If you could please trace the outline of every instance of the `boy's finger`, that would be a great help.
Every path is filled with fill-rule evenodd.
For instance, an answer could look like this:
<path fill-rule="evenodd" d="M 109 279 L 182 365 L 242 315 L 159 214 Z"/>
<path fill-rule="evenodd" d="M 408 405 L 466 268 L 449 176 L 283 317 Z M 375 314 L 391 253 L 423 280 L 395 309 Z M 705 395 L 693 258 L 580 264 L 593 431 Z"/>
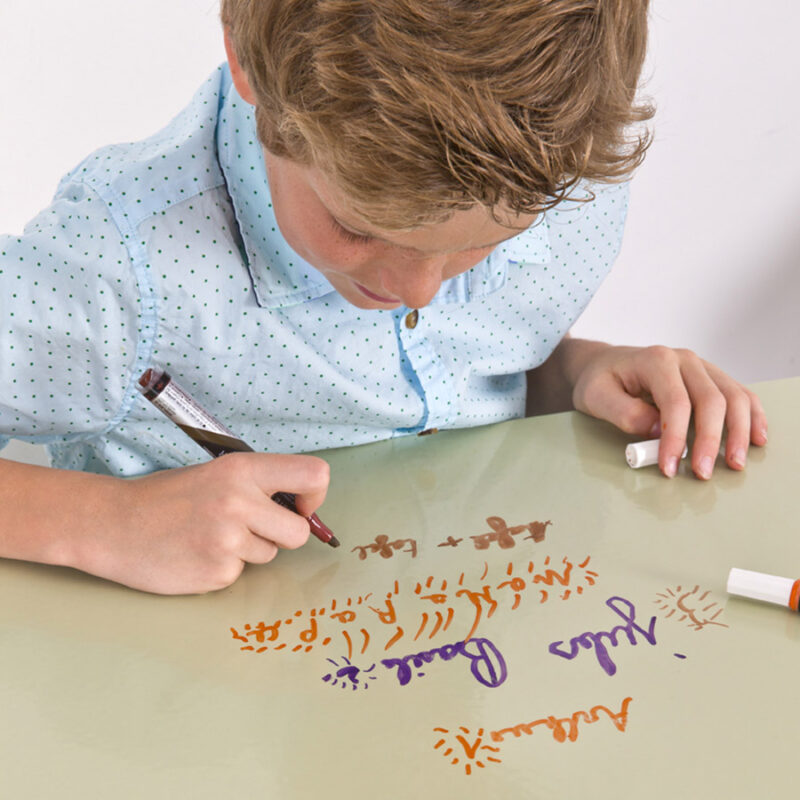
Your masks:
<path fill-rule="evenodd" d="M 658 428 L 659 412 L 653 405 L 640 398 L 628 394 L 622 382 L 613 374 L 605 374 L 596 378 L 591 385 L 576 402 L 576 408 L 590 415 L 607 421 L 629 434 L 654 438 L 659 434 L 653 430 Z"/>
<path fill-rule="evenodd" d="M 640 398 L 630 396 L 620 388 L 613 397 L 609 397 L 606 414 L 602 417 L 623 431 L 632 435 L 653 438 L 658 438 L 660 431 L 660 415 L 658 409 L 651 404 Z"/>
<path fill-rule="evenodd" d="M 708 372 L 724 394 L 727 403 L 726 424 L 728 432 L 725 453 L 726 461 L 731 468 L 740 470 L 744 468 L 750 442 L 760 446 L 767 443 L 767 420 L 763 407 L 757 395 L 731 378 L 715 365 L 704 362 Z"/>
<path fill-rule="evenodd" d="M 244 562 L 255 564 L 264 564 L 269 562 L 274 559 L 278 551 L 278 546 L 272 541 L 264 538 L 258 535 L 251 535 L 245 542 L 240 556 Z"/>
<path fill-rule="evenodd" d="M 759 398 L 751 390 L 744 389 L 750 399 L 751 411 L 751 420 L 750 441 L 757 446 L 762 446 L 766 445 L 768 438 L 768 428 L 767 417 Z"/>
<path fill-rule="evenodd" d="M 707 480 L 711 477 L 719 451 L 728 408 L 726 396 L 710 375 L 704 363 L 692 353 L 686 353 L 682 360 L 681 371 L 694 410 L 695 436 L 691 457 L 692 468 L 697 477 Z"/>
<path fill-rule="evenodd" d="M 660 413 L 661 425 L 661 442 L 659 448 L 659 467 L 665 476 L 675 477 L 685 445 L 692 411 L 692 403 L 679 367 L 678 361 L 673 351 L 662 352 L 649 363 L 645 382 Z"/>
<path fill-rule="evenodd" d="M 313 456 L 299 455 L 255 454 L 259 457 L 252 477 L 261 490 L 270 497 L 277 492 L 286 492 L 294 495 L 298 511 L 304 515 L 310 515 L 322 504 L 325 498 L 330 478 L 330 469 L 326 461 Z"/>
<path fill-rule="evenodd" d="M 287 549 L 296 549 L 305 544 L 310 535 L 309 521 L 300 513 L 295 513 L 273 501 L 261 508 L 261 513 L 253 516 L 249 528 L 255 536 L 249 538 L 257 539 L 276 548 Z M 253 550 L 268 556 L 270 550 L 256 543 L 249 543 L 244 550 L 249 551 L 252 546 Z M 265 563 L 263 560 L 252 563 Z"/>
<path fill-rule="evenodd" d="M 726 421 L 727 437 L 725 452 L 725 459 L 729 467 L 735 470 L 744 470 L 750 440 L 752 424 L 751 417 L 751 402 L 747 393 L 742 390 L 734 390 L 726 393 L 727 405 Z"/>

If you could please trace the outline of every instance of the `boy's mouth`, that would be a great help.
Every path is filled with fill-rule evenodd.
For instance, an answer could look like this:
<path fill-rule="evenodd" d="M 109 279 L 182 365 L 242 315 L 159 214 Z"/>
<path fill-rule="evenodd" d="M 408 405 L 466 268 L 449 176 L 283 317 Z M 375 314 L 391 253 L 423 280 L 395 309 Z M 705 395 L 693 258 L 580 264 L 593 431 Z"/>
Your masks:
<path fill-rule="evenodd" d="M 396 298 L 389 298 L 378 295 L 370 291 L 359 283 L 354 281 L 354 283 L 358 290 L 367 297 L 378 302 L 388 304 L 401 304 L 400 300 Z"/>

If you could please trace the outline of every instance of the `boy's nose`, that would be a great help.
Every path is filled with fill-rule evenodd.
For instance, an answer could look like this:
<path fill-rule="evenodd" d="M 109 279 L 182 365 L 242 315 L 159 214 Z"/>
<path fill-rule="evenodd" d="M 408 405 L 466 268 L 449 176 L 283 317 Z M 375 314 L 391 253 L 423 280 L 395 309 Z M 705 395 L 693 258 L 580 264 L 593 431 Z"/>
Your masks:
<path fill-rule="evenodd" d="M 448 257 L 442 255 L 420 259 L 404 260 L 383 271 L 382 280 L 384 288 L 394 296 L 399 297 L 408 308 L 421 308 L 427 305 L 438 291 L 442 283 Z"/>

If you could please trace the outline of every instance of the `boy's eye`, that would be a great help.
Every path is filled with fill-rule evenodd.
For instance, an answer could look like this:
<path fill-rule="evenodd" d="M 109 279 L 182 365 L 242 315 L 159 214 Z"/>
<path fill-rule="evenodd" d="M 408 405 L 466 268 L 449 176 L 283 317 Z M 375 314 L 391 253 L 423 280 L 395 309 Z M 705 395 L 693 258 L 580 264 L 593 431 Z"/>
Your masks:
<path fill-rule="evenodd" d="M 341 238 L 350 243 L 359 244 L 365 244 L 373 241 L 373 237 L 355 233 L 345 228 L 335 220 L 332 220 L 334 228 L 340 237 Z"/>

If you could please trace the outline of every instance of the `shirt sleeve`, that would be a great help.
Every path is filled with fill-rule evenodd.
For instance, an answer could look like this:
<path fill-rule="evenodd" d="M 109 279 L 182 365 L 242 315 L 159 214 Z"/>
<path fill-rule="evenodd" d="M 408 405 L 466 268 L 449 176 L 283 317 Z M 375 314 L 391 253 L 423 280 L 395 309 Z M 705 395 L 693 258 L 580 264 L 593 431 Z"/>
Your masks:
<path fill-rule="evenodd" d="M 604 185 L 579 184 L 575 197 L 595 197 L 588 202 L 568 198 L 547 214 L 552 252 L 552 279 L 571 285 L 569 301 L 573 306 L 571 326 L 584 309 L 610 271 L 620 251 L 628 207 L 629 183 Z"/>
<path fill-rule="evenodd" d="M 0 448 L 12 438 L 43 444 L 90 437 L 108 430 L 123 412 L 125 397 L 130 395 L 130 374 L 138 340 L 138 291 L 126 245 L 104 202 L 84 183 L 65 180 L 52 204 L 27 225 L 21 237 L 0 236 Z"/>

